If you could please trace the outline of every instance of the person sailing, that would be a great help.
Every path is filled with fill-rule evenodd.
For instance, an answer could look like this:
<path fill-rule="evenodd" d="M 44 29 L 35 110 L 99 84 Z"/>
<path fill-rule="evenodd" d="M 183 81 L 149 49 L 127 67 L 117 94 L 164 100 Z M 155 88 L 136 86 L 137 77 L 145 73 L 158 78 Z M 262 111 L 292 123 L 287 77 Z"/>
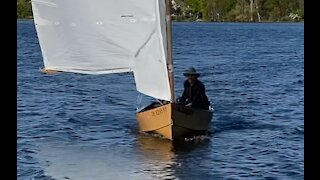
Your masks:
<path fill-rule="evenodd" d="M 209 108 L 210 103 L 206 95 L 205 88 L 204 84 L 199 80 L 198 79 L 201 75 L 195 71 L 197 70 L 193 67 L 192 67 L 188 69 L 182 74 L 187 78 L 184 82 L 184 90 L 181 97 L 179 98 L 178 98 L 177 102 L 183 104 L 187 107 L 197 108 L 201 109 L 205 109 L 208 110 Z"/>

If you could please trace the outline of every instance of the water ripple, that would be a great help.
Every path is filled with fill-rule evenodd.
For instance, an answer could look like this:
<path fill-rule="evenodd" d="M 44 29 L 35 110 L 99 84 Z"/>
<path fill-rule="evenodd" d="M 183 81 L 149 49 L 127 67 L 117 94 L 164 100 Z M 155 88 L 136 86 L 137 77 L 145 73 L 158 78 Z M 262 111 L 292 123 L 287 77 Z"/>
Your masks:
<path fill-rule="evenodd" d="M 208 135 L 197 136 L 176 142 L 171 142 L 154 135 L 140 133 L 135 118 L 136 98 L 138 94 L 135 89 L 134 79 L 131 73 L 95 76 L 66 73 L 55 75 L 44 75 L 39 72 L 39 68 L 43 66 L 42 57 L 33 21 L 17 21 L 17 114 L 18 118 L 17 151 L 17 161 L 18 179 L 231 179 L 304 179 L 304 24 L 294 23 L 175 23 L 173 27 L 174 47 L 175 90 L 178 96 L 182 93 L 183 71 L 190 66 L 194 66 L 201 74 L 200 78 L 206 86 L 207 95 L 213 103 L 214 114 Z M 142 100 L 148 102 L 148 97 Z"/>

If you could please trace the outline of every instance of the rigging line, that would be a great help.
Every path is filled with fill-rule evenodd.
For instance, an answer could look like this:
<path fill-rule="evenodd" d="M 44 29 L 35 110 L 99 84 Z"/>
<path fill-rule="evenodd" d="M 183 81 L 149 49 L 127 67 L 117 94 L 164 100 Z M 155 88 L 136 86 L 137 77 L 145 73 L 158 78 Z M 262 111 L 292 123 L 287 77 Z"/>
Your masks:
<path fill-rule="evenodd" d="M 143 97 L 141 93 L 139 93 L 137 97 L 136 106 L 136 110 L 138 110 L 141 104 L 142 100 Z"/>
<path fill-rule="evenodd" d="M 156 99 L 158 102 L 159 103 L 162 105 L 160 106 L 165 105 L 160 101 L 162 100 Z"/>

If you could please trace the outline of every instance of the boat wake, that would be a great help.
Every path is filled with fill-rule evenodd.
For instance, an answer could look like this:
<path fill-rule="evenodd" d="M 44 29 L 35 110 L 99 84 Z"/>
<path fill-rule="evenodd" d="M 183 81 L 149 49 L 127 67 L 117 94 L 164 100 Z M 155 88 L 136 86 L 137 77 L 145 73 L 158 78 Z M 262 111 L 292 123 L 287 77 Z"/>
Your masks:
<path fill-rule="evenodd" d="M 151 132 L 140 132 L 141 135 L 144 136 L 157 138 L 162 139 L 168 139 L 166 138 L 160 134 Z"/>
<path fill-rule="evenodd" d="M 184 138 L 184 141 L 189 142 L 197 142 L 195 143 L 200 142 L 201 142 L 205 141 L 210 140 L 210 136 L 208 135 L 196 135 L 198 136 L 194 136 L 189 138 Z"/>
<path fill-rule="evenodd" d="M 210 132 L 206 133 L 208 134 L 197 135 L 193 135 L 195 136 L 188 137 L 181 139 L 178 140 L 181 142 L 193 142 L 198 143 L 196 142 L 201 142 L 205 141 L 210 140 Z M 157 133 L 149 132 L 141 132 L 139 133 L 143 136 L 155 138 L 162 139 L 168 139 L 163 136 Z"/>

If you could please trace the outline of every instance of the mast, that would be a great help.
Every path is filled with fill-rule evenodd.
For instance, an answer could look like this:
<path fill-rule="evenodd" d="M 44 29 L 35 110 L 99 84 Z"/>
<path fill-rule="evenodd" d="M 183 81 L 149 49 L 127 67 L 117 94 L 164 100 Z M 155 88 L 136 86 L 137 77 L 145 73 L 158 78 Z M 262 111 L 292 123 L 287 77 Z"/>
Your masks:
<path fill-rule="evenodd" d="M 167 43 L 167 49 L 168 55 L 167 64 L 169 80 L 171 93 L 171 102 L 174 102 L 174 80 L 173 71 L 173 67 L 172 42 L 172 27 L 171 10 L 171 0 L 166 0 L 166 25 Z"/>

